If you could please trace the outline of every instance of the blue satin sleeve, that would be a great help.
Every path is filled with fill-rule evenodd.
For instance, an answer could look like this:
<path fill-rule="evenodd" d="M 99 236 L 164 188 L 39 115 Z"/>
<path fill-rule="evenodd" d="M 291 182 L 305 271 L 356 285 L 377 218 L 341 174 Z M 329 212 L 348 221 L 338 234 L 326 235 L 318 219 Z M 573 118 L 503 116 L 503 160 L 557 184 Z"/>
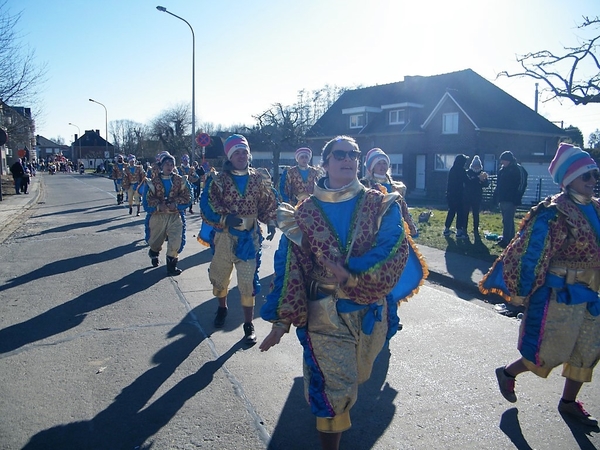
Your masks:
<path fill-rule="evenodd" d="M 288 257 L 290 250 L 290 240 L 284 235 L 282 235 L 277 249 L 274 256 L 274 278 L 272 284 L 272 288 L 270 293 L 266 295 L 266 301 L 261 308 L 260 313 L 263 320 L 270 321 L 274 321 L 280 319 L 279 310 L 283 296 L 283 292 L 287 275 L 286 270 Z"/>
<path fill-rule="evenodd" d="M 212 224 L 219 224 L 221 219 L 221 215 L 215 212 L 211 206 L 208 198 L 211 185 L 213 181 L 213 177 L 209 177 L 206 181 L 204 189 L 202 191 L 200 198 L 200 208 L 204 217 L 206 218 L 208 222 L 212 222 Z"/>
<path fill-rule="evenodd" d="M 356 273 L 361 273 L 365 272 L 388 259 L 393 250 L 404 237 L 404 231 L 402 219 L 399 206 L 395 201 L 389 208 L 383 217 L 381 225 L 377 234 L 375 245 L 369 251 L 358 257 L 350 257 L 348 261 L 348 267 L 351 272 Z"/>

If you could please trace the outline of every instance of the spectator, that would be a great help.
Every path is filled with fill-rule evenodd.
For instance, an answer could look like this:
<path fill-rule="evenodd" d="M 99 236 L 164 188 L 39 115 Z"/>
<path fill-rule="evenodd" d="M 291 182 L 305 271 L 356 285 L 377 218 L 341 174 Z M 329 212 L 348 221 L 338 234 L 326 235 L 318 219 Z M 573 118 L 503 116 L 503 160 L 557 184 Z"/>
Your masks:
<path fill-rule="evenodd" d="M 483 188 L 489 186 L 488 174 L 482 170 L 482 164 L 478 155 L 475 155 L 467 171 L 467 178 L 465 184 L 464 198 L 465 210 L 465 233 L 468 228 L 468 218 L 469 212 L 472 212 L 473 218 L 473 232 L 476 239 L 479 235 L 479 215 L 482 198 L 482 194 Z"/>
<path fill-rule="evenodd" d="M 505 248 L 515 235 L 515 226 L 514 221 L 516 208 L 521 202 L 521 197 L 519 193 L 519 186 L 521 179 L 521 174 L 513 153 L 509 151 L 501 153 L 500 160 L 501 167 L 498 173 L 497 184 L 494 193 L 494 203 L 499 203 L 502 219 L 503 232 L 501 237 L 499 238 L 498 245 Z"/>
<path fill-rule="evenodd" d="M 20 158 L 18 158 L 15 163 L 11 165 L 10 169 L 14 182 L 15 190 L 17 195 L 21 194 L 20 189 L 21 191 L 21 180 L 24 174 L 24 167 Z"/>
<path fill-rule="evenodd" d="M 466 225 L 465 217 L 466 213 L 464 202 L 464 189 L 467 178 L 465 167 L 469 157 L 460 153 L 455 159 L 452 167 L 449 172 L 448 177 L 446 196 L 448 205 L 448 210 L 443 235 L 448 236 L 452 233 L 450 227 L 456 215 L 456 237 L 459 239 L 469 239 L 465 229 Z"/>
<path fill-rule="evenodd" d="M 20 189 L 22 193 L 27 194 L 28 194 L 28 189 L 30 182 L 30 175 L 31 173 L 29 169 L 25 169 L 25 171 L 21 179 Z"/>

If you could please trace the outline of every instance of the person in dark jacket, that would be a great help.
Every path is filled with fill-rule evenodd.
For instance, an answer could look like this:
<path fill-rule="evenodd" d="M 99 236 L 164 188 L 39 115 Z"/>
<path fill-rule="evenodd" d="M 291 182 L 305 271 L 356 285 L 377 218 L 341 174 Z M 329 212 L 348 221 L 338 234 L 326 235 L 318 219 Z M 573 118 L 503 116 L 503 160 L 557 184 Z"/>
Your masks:
<path fill-rule="evenodd" d="M 19 157 L 15 163 L 11 165 L 10 169 L 14 182 L 16 194 L 19 195 L 21 194 L 21 181 L 23 176 L 25 172 L 23 164 Z"/>
<path fill-rule="evenodd" d="M 498 173 L 497 181 L 497 185 L 494 192 L 494 199 L 499 205 L 502 216 L 503 234 L 497 245 L 505 248 L 515 235 L 515 226 L 514 222 L 516 207 L 521 203 L 521 196 L 519 192 L 519 186 L 521 179 L 521 175 L 514 156 L 511 151 L 506 151 L 501 154 L 500 159 L 501 167 Z"/>
<path fill-rule="evenodd" d="M 473 231 L 476 238 L 479 236 L 479 215 L 482 198 L 482 194 L 483 188 L 489 186 L 488 174 L 482 170 L 482 164 L 479 156 L 475 155 L 466 173 L 467 177 L 465 184 L 464 196 L 465 212 L 465 233 L 468 227 L 468 215 L 472 210 L 473 220 Z"/>
<path fill-rule="evenodd" d="M 469 157 L 460 153 L 455 159 L 452 167 L 449 172 L 446 195 L 448 204 L 448 211 L 445 223 L 445 229 L 443 233 L 444 236 L 449 236 L 451 233 L 450 227 L 456 215 L 457 238 L 462 239 L 468 238 L 465 228 L 466 226 L 466 212 L 464 202 L 464 188 L 467 178 L 465 167 Z"/>

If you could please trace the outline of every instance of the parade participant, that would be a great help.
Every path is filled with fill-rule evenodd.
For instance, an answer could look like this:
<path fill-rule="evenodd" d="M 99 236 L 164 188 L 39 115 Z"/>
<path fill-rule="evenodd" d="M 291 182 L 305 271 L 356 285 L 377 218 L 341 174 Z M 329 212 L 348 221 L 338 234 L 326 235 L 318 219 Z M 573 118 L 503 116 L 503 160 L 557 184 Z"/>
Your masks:
<path fill-rule="evenodd" d="M 396 192 L 400 194 L 398 201 L 401 208 L 402 217 L 409 231 L 410 237 L 418 237 L 418 231 L 416 226 L 409 211 L 405 200 L 406 188 L 405 184 L 399 181 L 392 180 L 390 173 L 390 161 L 389 157 L 384 151 L 379 148 L 373 148 L 367 154 L 365 160 L 366 177 L 360 181 L 367 187 L 378 189 L 385 193 Z"/>
<path fill-rule="evenodd" d="M 598 421 L 585 411 L 577 398 L 583 383 L 591 381 L 593 370 L 600 358 L 600 300 L 598 293 L 600 286 L 600 201 L 592 196 L 600 175 L 597 164 L 588 153 L 570 144 L 561 143 L 549 167 L 553 180 L 561 187 L 561 193 L 549 197 L 533 208 L 524 219 L 517 234 L 493 265 L 480 284 L 482 293 L 496 292 L 507 301 L 525 308 L 519 332 L 518 347 L 522 357 L 507 365 L 496 369 L 500 392 L 509 402 L 516 402 L 515 379 L 519 374 L 530 371 L 545 379 L 554 367 L 563 364 L 562 375 L 565 379 L 562 397 L 558 405 L 559 412 L 590 426 L 597 426 Z"/>
<path fill-rule="evenodd" d="M 350 428 L 350 409 L 356 401 L 358 385 L 369 379 L 375 358 L 384 346 L 389 325 L 386 296 L 398 282 L 408 259 L 409 248 L 402 225 L 401 211 L 397 202 L 398 193 L 384 194 L 376 189 L 368 189 L 360 183 L 357 173 L 360 151 L 353 138 L 340 135 L 327 143 L 322 152 L 322 165 L 327 175 L 320 179 L 311 196 L 295 208 L 283 202 L 278 209 L 278 225 L 284 233 L 275 256 L 275 274 L 273 289 L 261 311 L 262 318 L 273 323 L 272 329 L 259 348 L 265 352 L 280 341 L 292 324 L 303 347 L 305 394 L 317 421 L 317 427 L 323 449 L 338 449 L 342 432 Z M 420 280 L 413 280 L 416 288 Z"/>
<path fill-rule="evenodd" d="M 175 159 L 169 152 L 162 152 L 156 170 L 153 170 L 151 178 L 146 180 L 147 188 L 144 197 L 144 208 L 147 213 L 146 224 L 146 240 L 150 246 L 149 253 L 153 267 L 157 267 L 159 263 L 159 254 L 166 239 L 167 241 L 167 275 L 178 276 L 183 271 L 177 267 L 178 255 L 182 250 L 185 244 L 185 212 L 191 201 L 191 194 L 188 185 L 183 177 L 174 173 L 175 165 Z"/>
<path fill-rule="evenodd" d="M 295 158 L 297 165 L 290 168 L 285 169 L 281 175 L 279 182 L 279 194 L 284 202 L 288 203 L 294 206 L 307 197 L 312 194 L 316 180 L 320 177 L 320 169 L 309 165 L 312 155 L 311 149 L 306 147 L 296 149 Z"/>
<path fill-rule="evenodd" d="M 128 157 L 128 166 L 124 172 L 123 180 L 122 184 L 123 188 L 127 194 L 127 199 L 129 206 L 129 214 L 131 215 L 133 211 L 133 205 L 137 206 L 136 216 L 140 216 L 140 194 L 138 190 L 141 184 L 144 180 L 146 176 L 142 166 L 136 163 L 136 156 L 131 154 Z"/>
<path fill-rule="evenodd" d="M 181 176 L 186 176 L 192 190 L 192 201 L 189 207 L 189 214 L 194 214 L 192 209 L 194 201 L 196 197 L 195 193 L 196 187 L 195 187 L 200 178 L 200 174 L 197 173 L 195 167 L 190 166 L 190 159 L 188 154 L 184 154 L 181 159 L 181 163 L 179 171 Z"/>
<path fill-rule="evenodd" d="M 111 179 L 113 179 L 115 190 L 117 194 L 117 204 L 119 205 L 123 203 L 124 192 L 122 183 L 125 172 L 124 155 L 118 155 L 115 159 L 116 162 L 113 166 L 112 170 Z"/>
<path fill-rule="evenodd" d="M 246 343 L 251 344 L 257 342 L 253 324 L 255 297 L 259 290 L 257 270 L 260 264 L 262 232 L 258 221 L 267 224 L 268 232 L 267 240 L 272 240 L 276 230 L 276 214 L 277 202 L 269 180 L 254 169 L 249 166 L 250 148 L 245 136 L 234 134 L 225 140 L 224 149 L 227 159 L 222 170 L 208 178 L 200 200 L 202 220 L 214 230 L 213 242 L 214 254 L 209 269 L 209 277 L 219 304 L 214 322 L 216 328 L 223 327 L 228 310 L 227 297 L 233 267 L 235 264 L 244 317 L 244 332 Z"/>

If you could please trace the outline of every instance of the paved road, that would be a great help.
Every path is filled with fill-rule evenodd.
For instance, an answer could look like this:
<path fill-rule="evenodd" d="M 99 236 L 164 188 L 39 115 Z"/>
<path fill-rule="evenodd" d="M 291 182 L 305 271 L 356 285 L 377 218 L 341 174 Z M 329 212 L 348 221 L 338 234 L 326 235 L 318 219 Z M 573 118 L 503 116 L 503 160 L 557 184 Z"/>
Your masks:
<path fill-rule="evenodd" d="M 206 274 L 211 255 L 194 240 L 199 226 L 199 215 L 190 216 L 187 231 L 188 244 L 181 256 L 182 276 L 167 278 L 165 265 L 151 269 L 143 236 L 143 218 L 128 216 L 127 209 L 117 206 L 109 179 L 62 174 L 42 177 L 40 204 L 24 212 L 23 222 L 0 246 L 0 449 L 241 449 L 296 449 L 319 448 L 313 418 L 303 400 L 299 343 L 293 334 L 266 354 L 240 344 L 242 319 L 238 290 L 233 290 L 226 328 L 215 331 L 211 325 L 216 306 Z M 545 381 L 528 374 L 519 380 L 519 403 L 508 405 L 496 390 L 493 368 L 518 356 L 514 348 L 518 321 L 428 285 L 399 310 L 405 327 L 378 359 L 372 379 L 361 388 L 359 400 L 352 412 L 355 426 L 342 437 L 343 449 L 534 449 L 600 448 L 600 433 L 563 420 L 556 410 L 563 382 L 557 370 Z M 600 385 L 597 380 L 584 388 L 582 399 L 596 415 L 600 415 Z M 264 288 L 268 288 L 275 244 L 265 245 L 261 278 Z M 268 334 L 269 324 L 256 320 L 259 339 Z"/>

